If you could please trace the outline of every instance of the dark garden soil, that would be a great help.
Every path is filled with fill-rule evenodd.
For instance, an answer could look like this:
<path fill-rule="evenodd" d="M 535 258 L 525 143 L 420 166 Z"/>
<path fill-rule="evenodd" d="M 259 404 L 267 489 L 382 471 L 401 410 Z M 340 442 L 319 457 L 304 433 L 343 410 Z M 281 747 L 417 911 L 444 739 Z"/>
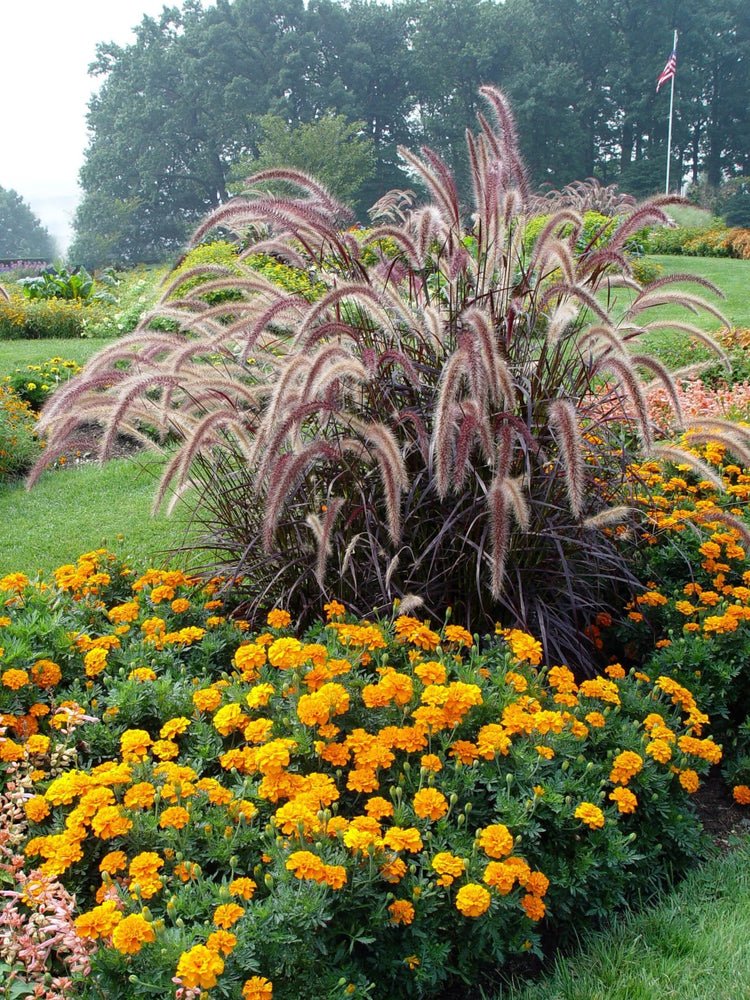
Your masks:
<path fill-rule="evenodd" d="M 719 767 L 714 767 L 702 782 L 693 799 L 705 831 L 712 840 L 717 851 L 723 854 L 730 850 L 734 837 L 750 835 L 750 809 L 746 806 L 740 806 L 734 801 L 730 788 L 724 783 Z"/>

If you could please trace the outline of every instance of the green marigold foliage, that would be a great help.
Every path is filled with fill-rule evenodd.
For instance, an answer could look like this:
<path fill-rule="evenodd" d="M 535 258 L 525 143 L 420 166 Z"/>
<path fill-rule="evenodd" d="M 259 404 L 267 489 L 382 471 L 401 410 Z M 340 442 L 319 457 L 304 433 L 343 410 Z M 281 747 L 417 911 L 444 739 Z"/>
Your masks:
<path fill-rule="evenodd" d="M 59 357 L 54 357 L 43 363 L 28 365 L 22 368 L 17 368 L 3 380 L 31 409 L 38 413 L 48 398 L 59 386 L 81 370 L 77 362 Z"/>
<path fill-rule="evenodd" d="M 361 623 L 335 601 L 307 633 L 298 633 L 285 610 L 272 609 L 261 635 L 226 615 L 214 581 L 206 588 L 177 571 L 135 572 L 107 551 L 96 550 L 55 571 L 54 580 L 33 582 L 19 572 L 0 579 L 0 715 L 0 796 L 22 864 L 14 869 L 17 882 L 31 874 L 58 895 L 75 896 L 75 912 L 63 915 L 64 943 L 33 971 L 41 985 L 48 971 L 71 973 L 70 1000 L 129 1000 L 140 982 L 163 998 L 197 986 L 229 999 L 245 995 L 287 1000 L 303 997 L 417 998 L 467 983 L 493 991 L 492 977 L 509 957 L 539 949 L 542 933 L 564 938 L 691 863 L 700 849 L 700 834 L 688 797 L 719 753 L 690 690 L 664 677 L 628 674 L 613 664 L 608 677 L 577 683 L 567 668 L 541 666 L 541 645 L 533 636 L 513 630 L 479 643 L 461 625 L 434 626 L 410 616 Z M 22 906 L 15 929 L 20 935 L 36 913 L 36 895 Z M 4 898 L 0 918 L 17 912 L 18 899 Z"/>
<path fill-rule="evenodd" d="M 40 455 L 41 446 L 36 434 L 36 415 L 31 407 L 12 387 L 0 382 L 0 483 L 24 475 L 32 466 Z"/>
<path fill-rule="evenodd" d="M 480 133 L 467 141 L 475 205 L 465 219 L 450 172 L 431 150 L 401 155 L 429 193 L 426 204 L 415 205 L 407 192 L 393 192 L 374 209 L 377 224 L 364 241 L 341 228 L 345 212 L 314 180 L 293 171 L 270 170 L 249 179 L 250 190 L 206 219 L 193 238 L 196 245 L 218 228 L 233 230 L 242 247 L 231 274 L 211 274 L 184 295 L 176 293 L 205 266 L 174 275 L 155 314 L 179 327 L 163 334 L 143 326 L 89 363 L 83 376 L 61 392 L 42 418 L 54 454 L 79 419 L 104 421 L 103 454 L 121 430 L 136 435 L 145 424 L 182 443 L 166 465 L 159 501 L 171 490 L 197 498 L 196 519 L 205 525 L 205 549 L 237 580 L 245 580 L 246 614 L 255 619 L 280 599 L 298 613 L 314 613 L 333 593 L 363 616 L 401 599 L 438 617 L 447 605 L 482 631 L 498 618 L 539 634 L 554 660 L 585 665 L 590 654 L 581 637 L 584 627 L 629 577 L 628 564 L 611 543 L 612 526 L 629 518 L 625 471 L 635 453 L 657 454 L 659 433 L 648 416 L 646 377 L 663 384 L 679 419 L 679 403 L 668 370 L 641 349 L 641 338 L 657 327 L 694 336 L 724 357 L 721 348 L 688 322 L 648 320 L 651 307 L 678 300 L 722 315 L 702 299 L 671 291 L 685 276 L 661 277 L 644 289 L 634 280 L 626 249 L 634 233 L 667 217 L 655 202 L 587 233 L 585 217 L 568 206 L 548 215 L 531 247 L 524 241 L 535 213 L 517 147 L 513 119 L 503 96 L 493 88 L 482 89 L 492 120 L 480 115 Z M 254 268 L 259 255 L 306 275 L 316 294 L 282 286 Z M 607 310 L 622 285 L 634 290 L 633 303 L 616 323 Z M 298 185 L 298 198 L 261 193 L 274 183 Z M 209 302 L 217 292 L 233 300 Z"/>

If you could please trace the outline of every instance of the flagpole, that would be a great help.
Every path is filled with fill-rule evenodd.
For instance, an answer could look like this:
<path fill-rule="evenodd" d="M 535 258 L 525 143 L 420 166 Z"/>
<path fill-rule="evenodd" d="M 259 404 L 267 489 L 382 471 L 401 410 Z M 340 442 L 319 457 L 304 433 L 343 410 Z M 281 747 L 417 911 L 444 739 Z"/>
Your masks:
<path fill-rule="evenodd" d="M 668 137 L 668 143 L 666 169 L 666 179 L 665 194 L 669 195 L 670 168 L 673 112 L 674 100 L 675 74 L 673 73 L 671 80 L 670 107 L 669 114 Z M 678 36 L 676 28 L 674 34 L 673 52 L 676 52 Z"/>

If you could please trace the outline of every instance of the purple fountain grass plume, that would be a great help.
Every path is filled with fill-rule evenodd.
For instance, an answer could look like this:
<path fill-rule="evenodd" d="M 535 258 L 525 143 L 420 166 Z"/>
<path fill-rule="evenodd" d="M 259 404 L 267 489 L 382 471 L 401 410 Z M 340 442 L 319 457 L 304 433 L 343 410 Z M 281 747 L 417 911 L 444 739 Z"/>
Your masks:
<path fill-rule="evenodd" d="M 575 517 L 580 517 L 583 512 L 585 488 L 585 464 L 580 429 L 574 404 L 568 400 L 556 399 L 549 404 L 548 411 L 551 424 L 555 432 L 561 456 L 567 491 L 568 500 L 571 511 Z"/>
<path fill-rule="evenodd" d="M 322 590 L 325 586 L 325 572 L 328 559 L 331 553 L 331 535 L 336 521 L 344 502 L 342 498 L 328 497 L 325 506 L 325 515 L 321 523 L 319 516 L 309 513 L 306 518 L 306 522 L 314 533 L 317 545 L 317 557 L 315 569 L 316 578 Z"/>
<path fill-rule="evenodd" d="M 315 464 L 320 459 L 335 462 L 338 456 L 337 449 L 327 442 L 318 439 L 311 442 L 298 454 L 285 453 L 278 457 L 272 466 L 268 480 L 268 492 L 263 514 L 263 526 L 262 537 L 264 552 L 271 553 L 276 529 L 284 504 L 292 490 L 302 478 L 306 470 Z"/>
<path fill-rule="evenodd" d="M 622 355 L 618 356 L 608 353 L 595 361 L 592 369 L 593 373 L 608 372 L 614 375 L 617 381 L 625 390 L 635 410 L 636 422 L 636 427 L 645 447 L 649 448 L 652 443 L 652 436 L 647 402 L 641 382 L 632 366 L 632 362 Z"/>
<path fill-rule="evenodd" d="M 374 223 L 380 218 L 384 218 L 394 223 L 403 223 L 407 218 L 415 202 L 415 193 L 411 190 L 392 189 L 379 199 L 369 210 L 370 217 Z"/>

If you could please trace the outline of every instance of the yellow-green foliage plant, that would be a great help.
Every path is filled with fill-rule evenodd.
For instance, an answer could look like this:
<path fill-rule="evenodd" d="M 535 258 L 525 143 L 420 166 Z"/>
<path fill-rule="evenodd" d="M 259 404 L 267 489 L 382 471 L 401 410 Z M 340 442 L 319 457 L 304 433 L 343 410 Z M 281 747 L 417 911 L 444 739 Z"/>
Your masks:
<path fill-rule="evenodd" d="M 430 624 L 395 610 L 390 620 L 359 621 L 335 600 L 307 633 L 298 631 L 285 609 L 271 609 L 261 632 L 227 615 L 215 582 L 197 584 L 178 571 L 135 570 L 100 549 L 38 581 L 13 572 L 0 580 L 0 803 L 12 853 L 6 869 L 14 882 L 0 898 L 1 957 L 33 989 L 53 985 L 69 1000 L 129 1000 L 143 992 L 179 1000 L 207 991 L 218 1000 L 413 999 L 463 987 L 491 992 L 506 959 L 539 950 L 543 933 L 562 941 L 691 864 L 702 850 L 698 824 L 689 798 L 721 753 L 690 690 L 670 679 L 609 667 L 607 676 L 578 682 L 568 668 L 543 666 L 540 642 L 516 629 L 479 641 L 458 623 Z"/>
<path fill-rule="evenodd" d="M 530 249 L 522 237 L 535 215 L 509 106 L 497 89 L 484 87 L 490 118 L 479 115 L 479 134 L 468 138 L 473 211 L 464 215 L 451 174 L 433 151 L 401 154 L 429 194 L 421 205 L 395 191 L 376 207 L 378 223 L 365 245 L 341 227 L 345 212 L 314 180 L 296 171 L 270 170 L 250 179 L 248 192 L 210 215 L 194 235 L 196 245 L 217 227 L 234 231 L 244 248 L 237 258 L 238 274 L 215 274 L 175 299 L 190 272 L 175 275 L 155 313 L 179 326 L 163 334 L 143 326 L 90 361 L 82 375 L 57 395 L 41 418 L 54 455 L 79 420 L 101 419 L 103 455 L 121 431 L 137 435 L 145 424 L 180 442 L 166 465 L 159 500 L 170 490 L 196 498 L 196 519 L 206 527 L 205 549 L 237 583 L 244 581 L 245 614 L 255 619 L 280 600 L 299 616 L 317 612 L 334 595 L 363 617 L 400 599 L 439 618 L 447 605 L 481 631 L 498 619 L 539 635 L 553 660 L 585 666 L 590 656 L 581 631 L 629 577 L 627 560 L 614 547 L 607 529 L 629 516 L 624 472 L 632 456 L 659 454 L 659 432 L 648 416 L 646 378 L 663 387 L 679 418 L 679 405 L 669 372 L 638 346 L 652 329 L 674 329 L 724 352 L 689 321 L 689 309 L 721 313 L 698 296 L 672 290 L 680 275 L 659 278 L 643 290 L 634 279 L 625 249 L 633 233 L 666 217 L 658 202 L 645 205 L 619 221 L 605 239 L 582 239 L 583 217 L 569 206 L 552 213 Z M 313 302 L 254 271 L 250 262 L 266 254 L 309 275 L 328 289 Z M 650 319 L 651 307 L 683 301 L 688 310 L 685 322 Z M 623 285 L 634 292 L 632 304 L 616 322 L 606 309 Z M 265 193 L 274 182 L 297 185 L 299 197 Z M 209 303 L 216 292 L 240 294 L 239 301 Z M 372 249 L 385 239 L 388 250 L 372 262 Z"/>

